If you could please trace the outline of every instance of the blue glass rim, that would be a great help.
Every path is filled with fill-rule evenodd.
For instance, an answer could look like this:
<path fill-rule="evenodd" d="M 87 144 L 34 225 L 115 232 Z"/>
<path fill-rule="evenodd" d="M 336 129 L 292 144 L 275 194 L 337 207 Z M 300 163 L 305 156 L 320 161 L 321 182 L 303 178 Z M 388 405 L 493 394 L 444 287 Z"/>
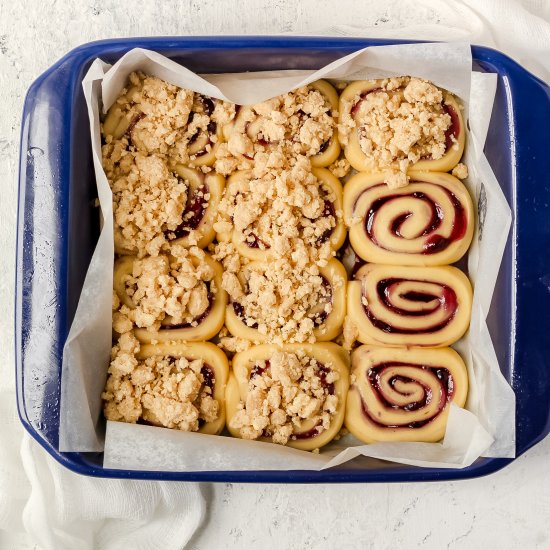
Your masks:
<path fill-rule="evenodd" d="M 61 464 L 78 473 L 91 476 L 121 478 L 196 481 L 309 483 L 437 481 L 478 477 L 495 472 L 510 463 L 512 459 L 483 458 L 464 469 L 426 469 L 398 466 L 391 469 L 362 469 L 314 471 L 163 472 L 111 470 L 95 465 L 82 453 L 60 453 L 29 418 L 23 391 L 24 367 L 22 343 L 22 334 L 24 323 L 24 274 L 23 270 L 25 250 L 24 212 L 26 191 L 24 176 L 27 139 L 24 122 L 22 129 L 17 244 L 16 303 L 16 344 L 17 396 L 19 416 L 27 431 Z M 43 82 L 61 68 L 73 67 L 71 86 L 74 92 L 80 85 L 78 78 L 82 73 L 82 68 L 89 65 L 94 58 L 107 56 L 109 61 L 119 57 L 136 46 L 154 50 L 211 50 L 274 49 L 299 51 L 305 48 L 348 53 L 369 46 L 413 42 L 406 40 L 372 40 L 356 38 L 296 37 L 177 37 L 114 39 L 85 44 L 71 51 L 36 79 L 29 89 L 24 106 L 23 121 L 27 120 L 32 104 L 31 99 Z M 501 52 L 473 45 L 472 50 L 475 61 L 497 69 L 500 75 L 517 82 L 517 89 L 521 91 L 534 86 L 549 89 L 539 80 Z M 544 428 L 529 434 L 527 440 L 518 445 L 518 456 L 545 437 L 550 430 L 550 418 L 546 407 L 547 422 Z M 522 407 L 518 408 L 518 430 L 530 421 Z M 516 148 L 522 147 L 539 152 L 534 144 L 516 143 Z M 523 382 L 523 377 L 512 374 L 512 384 Z M 550 273 L 550 261 L 545 260 L 543 275 Z M 514 386 L 520 403 L 525 393 Z M 517 258 L 530 252 L 517 249 Z M 521 111 L 522 104 L 514 105 L 514 112 Z M 550 106 L 545 110 L 550 124 Z M 68 129 L 64 138 L 70 141 Z M 544 191 L 550 197 L 550 190 L 546 187 Z M 522 354 L 515 353 L 516 359 Z"/>

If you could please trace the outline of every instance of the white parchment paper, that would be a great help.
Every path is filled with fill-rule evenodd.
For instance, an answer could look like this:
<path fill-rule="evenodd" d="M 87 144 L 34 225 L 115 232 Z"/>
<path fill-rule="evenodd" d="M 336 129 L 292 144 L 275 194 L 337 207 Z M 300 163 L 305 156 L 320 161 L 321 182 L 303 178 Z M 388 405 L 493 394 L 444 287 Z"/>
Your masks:
<path fill-rule="evenodd" d="M 64 349 L 60 425 L 60 451 L 104 451 L 104 467 L 121 469 L 171 471 L 324 469 L 341 464 L 360 455 L 418 466 L 457 468 L 468 466 L 480 456 L 511 457 L 515 456 L 515 395 L 501 373 L 486 323 L 487 316 L 511 222 L 511 212 L 499 185 L 483 153 L 496 87 L 496 75 L 473 73 L 470 46 L 466 44 L 429 43 L 372 47 L 350 54 L 317 71 L 278 71 L 200 76 L 155 52 L 139 49 L 131 50 L 111 68 L 99 59 L 93 63 L 83 82 L 90 119 L 95 170 L 102 213 L 105 223 L 86 278 L 74 320 Z M 101 392 L 104 386 L 111 342 L 112 269 L 113 255 L 112 196 L 101 162 L 99 105 L 106 111 L 124 87 L 128 74 L 138 69 L 194 91 L 241 104 L 258 102 L 322 78 L 347 80 L 407 75 L 428 79 L 459 96 L 465 104 L 465 117 L 469 117 L 471 132 L 468 137 L 465 161 L 471 173 L 466 183 L 480 212 L 468 260 L 469 275 L 475 286 L 470 332 L 455 346 L 467 364 L 470 380 L 467 409 L 451 406 L 445 438 L 441 443 L 379 443 L 366 445 L 349 435 L 327 446 L 317 455 L 272 444 L 185 432 L 142 425 L 108 422 L 104 439 L 101 428 Z"/>

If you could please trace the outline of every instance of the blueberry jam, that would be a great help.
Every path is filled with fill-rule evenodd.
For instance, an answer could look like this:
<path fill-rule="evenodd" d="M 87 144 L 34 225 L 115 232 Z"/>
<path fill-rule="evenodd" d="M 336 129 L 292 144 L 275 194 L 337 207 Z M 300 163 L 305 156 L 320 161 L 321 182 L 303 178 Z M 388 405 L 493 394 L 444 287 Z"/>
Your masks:
<path fill-rule="evenodd" d="M 204 197 L 209 191 L 208 185 L 202 184 L 193 194 L 188 197 L 186 206 L 182 216 L 183 220 L 174 232 L 175 238 L 179 238 L 188 236 L 191 230 L 196 230 L 203 218 L 208 204 Z M 180 178 L 178 178 L 180 182 L 184 181 Z"/>
<path fill-rule="evenodd" d="M 382 363 L 370 368 L 367 373 L 368 380 L 378 400 L 384 408 L 410 412 L 419 410 L 430 404 L 434 398 L 439 400 L 436 414 L 424 420 L 397 425 L 390 425 L 384 424 L 372 416 L 362 399 L 362 412 L 370 421 L 382 427 L 397 428 L 419 428 L 431 422 L 445 407 L 452 398 L 454 393 L 454 381 L 448 370 L 442 367 L 435 367 L 398 362 Z M 433 395 L 432 389 L 417 380 L 405 376 L 395 375 L 388 381 L 393 390 L 397 391 L 395 387 L 397 382 L 413 383 L 421 386 L 423 390 L 423 398 L 403 406 L 391 403 L 384 394 L 381 383 L 381 378 L 385 370 L 394 367 L 412 367 L 431 372 L 437 380 L 439 385 L 439 395 Z"/>
<path fill-rule="evenodd" d="M 451 243 L 464 237 L 467 226 L 467 222 L 465 210 L 456 196 L 448 190 L 444 189 L 454 208 L 454 218 L 451 233 L 448 238 L 434 233 L 441 225 L 445 215 L 441 205 L 433 201 L 426 193 L 417 191 L 407 194 L 394 194 L 381 197 L 373 201 L 365 217 L 364 225 L 365 231 L 373 243 L 381 247 L 376 238 L 374 231 L 377 213 L 384 205 L 394 200 L 409 196 L 422 201 L 429 207 L 431 214 L 424 228 L 415 238 L 422 237 L 427 237 L 423 247 L 422 253 L 427 255 L 439 252 L 446 249 Z M 388 230 L 394 237 L 403 238 L 401 228 L 403 224 L 413 213 L 405 212 L 394 218 Z"/>
<path fill-rule="evenodd" d="M 368 306 L 363 304 L 362 306 L 370 322 L 377 328 L 388 334 L 430 334 L 439 331 L 448 325 L 454 317 L 458 308 L 458 303 L 455 291 L 447 285 L 441 285 L 442 291 L 440 295 L 410 291 L 399 296 L 411 302 L 419 302 L 427 304 L 433 301 L 435 304 L 431 308 L 427 307 L 419 311 L 408 311 L 395 306 L 392 301 L 392 296 L 398 284 L 404 282 L 434 282 L 430 281 L 418 281 L 407 279 L 391 278 L 379 281 L 376 288 L 379 299 L 385 308 L 399 316 L 408 317 L 420 317 L 434 313 L 438 309 L 442 308 L 446 314 L 445 318 L 438 324 L 420 329 L 409 329 L 401 327 L 397 327 L 378 319 Z"/>

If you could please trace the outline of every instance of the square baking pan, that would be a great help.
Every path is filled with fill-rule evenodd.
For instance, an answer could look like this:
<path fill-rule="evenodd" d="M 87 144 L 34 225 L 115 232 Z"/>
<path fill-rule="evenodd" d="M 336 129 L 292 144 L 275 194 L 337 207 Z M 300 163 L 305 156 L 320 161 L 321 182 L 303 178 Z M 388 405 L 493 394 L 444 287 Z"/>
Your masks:
<path fill-rule="evenodd" d="M 338 58 L 368 46 L 404 43 L 399 41 L 346 38 L 280 37 L 168 37 L 107 40 L 86 44 L 70 52 L 38 78 L 29 89 L 24 106 L 21 136 L 16 278 L 15 341 L 18 413 L 26 429 L 56 460 L 77 473 L 103 477 L 167 480 L 244 482 L 404 482 L 471 478 L 495 472 L 510 463 L 511 459 L 481 458 L 465 469 L 435 469 L 406 466 L 362 457 L 326 471 L 254 471 L 162 472 L 103 469 L 101 453 L 63 453 L 58 450 L 60 387 L 63 347 L 74 316 L 83 282 L 99 233 L 96 187 L 92 162 L 88 118 L 81 83 L 95 57 L 112 64 L 133 47 L 153 49 L 199 73 L 230 72 L 282 69 L 317 69 Z M 550 155 L 550 88 L 509 58 L 495 50 L 474 46 L 472 50 L 475 70 L 498 73 L 498 86 L 485 151 L 513 211 L 513 223 L 487 320 L 502 371 L 516 393 L 517 457 L 546 436 L 550 430 L 550 179 L 547 168 Z"/>

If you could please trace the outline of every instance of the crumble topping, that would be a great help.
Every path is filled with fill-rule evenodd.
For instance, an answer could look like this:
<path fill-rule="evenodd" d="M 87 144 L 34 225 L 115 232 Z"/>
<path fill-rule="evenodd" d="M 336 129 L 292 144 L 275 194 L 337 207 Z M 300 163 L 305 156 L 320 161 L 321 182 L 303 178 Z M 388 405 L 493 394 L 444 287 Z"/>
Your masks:
<path fill-rule="evenodd" d="M 121 141 L 103 146 L 104 167 L 113 193 L 113 206 L 115 229 L 115 246 L 128 251 L 136 250 L 139 257 L 148 254 L 155 257 L 167 241 L 166 232 L 175 231 L 182 222 L 182 217 L 187 201 L 188 185 L 170 171 L 165 161 L 157 155 L 145 155 L 125 150 Z"/>
<path fill-rule="evenodd" d="M 234 106 L 226 102 L 207 97 L 187 89 L 180 88 L 156 77 L 146 75 L 141 72 L 130 73 L 127 89 L 122 92 L 109 112 L 115 113 L 114 121 L 124 117 L 127 126 L 124 133 L 135 149 L 145 154 L 167 155 L 182 163 L 191 163 L 200 155 L 211 151 L 213 145 L 217 140 L 216 134 L 217 126 L 228 123 L 234 115 Z M 113 134 L 120 133 L 120 126 L 112 130 L 108 115 L 103 125 L 103 131 L 107 144 L 114 138 Z"/>
<path fill-rule="evenodd" d="M 201 422 L 213 422 L 219 417 L 220 405 L 212 395 L 212 388 L 207 384 L 203 373 L 205 365 L 202 359 L 191 360 L 184 358 L 154 356 L 141 361 L 135 357 L 141 346 L 132 333 L 124 333 L 120 338 L 117 345 L 112 348 L 111 358 L 105 390 L 102 394 L 105 415 L 108 420 L 135 423 L 140 420 L 169 428 L 175 428 L 185 431 L 198 431 Z"/>
<path fill-rule="evenodd" d="M 312 421 L 318 434 L 329 428 L 339 403 L 338 397 L 333 393 L 334 385 L 340 375 L 328 364 L 322 365 L 313 358 L 300 351 L 293 353 L 276 351 L 268 361 L 258 361 L 253 368 L 248 384 L 246 402 L 241 402 L 238 411 L 230 422 L 231 428 L 239 430 L 243 439 L 257 439 L 261 437 L 269 437 L 275 443 L 285 445 L 293 436 L 293 432 L 301 430 L 304 421 Z"/>
<path fill-rule="evenodd" d="M 314 263 L 298 271 L 291 261 L 279 259 L 265 264 L 251 263 L 238 273 L 224 272 L 221 285 L 228 293 L 232 303 L 237 305 L 236 312 L 247 326 L 255 328 L 271 342 L 281 345 L 288 342 L 308 342 L 312 343 L 316 341 L 313 330 L 320 327 L 326 318 L 333 310 L 332 297 L 333 290 L 330 284 L 321 274 Z M 337 287 L 345 284 L 344 279 L 333 282 Z"/>
<path fill-rule="evenodd" d="M 218 337 L 219 341 L 217 345 L 222 349 L 228 353 L 232 354 L 240 352 L 245 351 L 250 348 L 254 344 L 249 340 L 245 339 L 231 336 L 229 332 L 225 326 L 219 331 Z"/>
<path fill-rule="evenodd" d="M 153 257 L 147 257 L 134 261 L 132 274 L 125 276 L 126 290 L 136 308 L 132 308 L 122 304 L 113 314 L 113 327 L 115 331 L 122 333 L 132 329 L 134 325 L 152 331 L 158 331 L 165 320 L 174 325 L 189 324 L 197 327 L 199 317 L 207 312 L 210 304 L 210 293 L 216 293 L 213 268 L 204 262 L 205 252 L 197 247 L 187 249 L 180 245 L 172 245 L 171 256 L 163 254 Z"/>
<path fill-rule="evenodd" d="M 302 266 L 310 258 L 329 258 L 332 253 L 328 237 L 336 225 L 336 218 L 341 216 L 342 212 L 334 212 L 332 205 L 335 198 L 329 190 L 323 187 L 312 173 L 308 159 L 303 156 L 297 157 L 292 165 L 286 163 L 284 158 L 273 153 L 264 158 L 265 163 L 259 163 L 249 177 L 237 178 L 229 182 L 219 208 L 220 215 L 214 227 L 219 233 L 226 233 L 234 229 L 241 235 L 248 246 L 262 250 L 269 250 L 276 258 L 289 257 Z"/>
<path fill-rule="evenodd" d="M 359 334 L 358 328 L 353 321 L 350 316 L 346 315 L 343 325 L 342 338 L 342 344 L 344 348 L 349 351 L 353 349 L 354 345 L 358 338 Z"/>
<path fill-rule="evenodd" d="M 215 167 L 218 172 L 227 175 L 236 170 L 244 170 L 253 168 L 256 155 L 271 150 L 277 150 L 286 156 L 302 155 L 313 156 L 323 152 L 332 138 L 336 124 L 337 113 L 333 111 L 330 103 L 320 91 L 310 86 L 306 86 L 258 104 L 245 106 L 236 106 L 236 114 L 230 125 L 226 128 L 228 135 L 227 143 L 221 144 L 216 153 Z"/>
<path fill-rule="evenodd" d="M 334 161 L 328 168 L 335 177 L 339 178 L 343 178 L 347 176 L 351 169 L 351 165 L 347 159 L 344 158 Z"/>
<path fill-rule="evenodd" d="M 340 140 L 344 145 L 348 143 L 351 131 L 358 131 L 361 150 L 380 169 L 391 169 L 385 181 L 392 188 L 401 187 L 408 184 L 407 168 L 423 158 L 438 159 L 442 158 L 446 151 L 446 133 L 452 123 L 450 115 L 446 113 L 442 105 L 443 95 L 442 91 L 430 82 L 415 77 L 400 77 L 381 80 L 376 89 L 368 93 L 356 96 L 352 101 L 344 102 L 341 122 L 339 126 Z M 456 142 L 452 147 L 459 147 Z"/>
<path fill-rule="evenodd" d="M 452 169 L 452 175 L 460 179 L 466 179 L 468 176 L 468 166 L 462 163 L 460 163 Z"/>

